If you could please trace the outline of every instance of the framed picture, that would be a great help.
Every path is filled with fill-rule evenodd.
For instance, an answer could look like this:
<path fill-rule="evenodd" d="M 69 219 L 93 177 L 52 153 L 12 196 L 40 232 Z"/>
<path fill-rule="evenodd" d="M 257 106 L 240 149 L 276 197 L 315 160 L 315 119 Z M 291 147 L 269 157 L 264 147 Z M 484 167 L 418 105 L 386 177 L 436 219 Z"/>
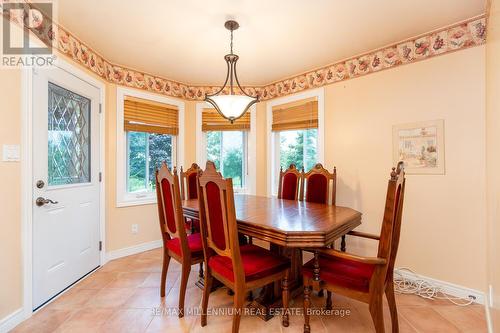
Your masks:
<path fill-rule="evenodd" d="M 445 174 L 444 143 L 444 120 L 429 121 L 397 125 L 393 125 L 393 154 L 394 166 L 399 161 L 403 161 L 405 166 L 405 172 L 408 174 Z"/>

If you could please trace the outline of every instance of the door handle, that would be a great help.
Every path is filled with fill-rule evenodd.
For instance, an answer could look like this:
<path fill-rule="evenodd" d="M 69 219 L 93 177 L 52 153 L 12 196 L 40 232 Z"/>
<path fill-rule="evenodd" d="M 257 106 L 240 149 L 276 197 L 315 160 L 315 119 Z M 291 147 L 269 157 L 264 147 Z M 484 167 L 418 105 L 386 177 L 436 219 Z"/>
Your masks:
<path fill-rule="evenodd" d="M 36 200 L 36 205 L 40 207 L 46 204 L 58 204 L 58 202 L 56 201 L 50 200 L 52 199 L 47 199 L 42 197 L 38 197 Z"/>

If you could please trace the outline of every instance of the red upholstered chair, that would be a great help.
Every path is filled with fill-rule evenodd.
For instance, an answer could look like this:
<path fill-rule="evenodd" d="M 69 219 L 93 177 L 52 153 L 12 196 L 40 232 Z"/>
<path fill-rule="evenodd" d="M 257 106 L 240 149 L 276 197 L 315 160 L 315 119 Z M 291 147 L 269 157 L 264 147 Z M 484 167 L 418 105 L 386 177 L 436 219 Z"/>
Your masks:
<path fill-rule="evenodd" d="M 332 174 L 323 167 L 321 163 L 317 163 L 312 169 L 304 174 L 302 171 L 301 183 L 300 200 L 305 200 L 306 202 L 310 202 L 335 205 L 336 199 L 336 188 L 337 174 L 335 166 Z M 341 241 L 341 249 L 345 250 L 345 236 L 342 236 Z M 329 302 L 331 298 L 331 293 L 327 291 L 327 302 Z M 319 290 L 318 296 L 323 297 L 323 290 Z"/>
<path fill-rule="evenodd" d="M 173 175 L 164 162 L 162 163 L 161 168 L 156 171 L 156 187 L 159 218 L 164 250 L 160 292 L 161 297 L 165 297 L 165 289 L 166 279 L 170 258 L 174 259 L 182 264 L 181 284 L 179 294 L 179 317 L 183 317 L 184 313 L 184 302 L 187 283 L 191 268 L 191 265 L 203 262 L 203 250 L 201 238 L 199 233 L 193 234 L 188 236 L 184 227 L 184 221 L 180 195 L 179 180 L 175 167 Z"/>
<path fill-rule="evenodd" d="M 247 292 L 281 280 L 282 288 L 283 305 L 287 310 L 289 297 L 288 284 L 290 261 L 286 258 L 278 256 L 263 248 L 250 244 L 240 246 L 238 238 L 238 232 L 235 209 L 232 179 L 224 179 L 216 170 L 214 163 L 209 161 L 206 166 L 206 170 L 199 173 L 199 207 L 202 237 L 205 260 L 205 279 L 202 303 L 202 310 L 201 325 L 205 326 L 207 322 L 207 309 L 212 281 L 214 277 L 229 288 L 234 291 L 234 305 L 236 310 L 233 316 L 232 333 L 238 332 L 241 314 Z M 282 321 L 283 326 L 288 326 L 288 313 L 284 314 Z"/>
<path fill-rule="evenodd" d="M 278 198 L 282 199 L 293 200 L 298 200 L 299 196 L 299 186 L 301 182 L 302 177 L 302 173 L 296 168 L 295 164 L 290 164 L 289 168 L 284 171 L 280 168 L 279 182 L 278 189 Z"/>
<path fill-rule="evenodd" d="M 304 296 L 304 315 L 305 319 L 304 332 L 310 332 L 308 308 L 310 308 L 310 292 L 311 288 L 315 289 L 322 288 L 369 304 L 369 309 L 377 333 L 384 333 L 383 308 L 383 295 L 386 295 L 390 311 L 393 332 L 399 332 L 397 309 L 394 294 L 393 275 L 394 265 L 399 243 L 405 184 L 405 178 L 402 161 L 392 171 L 388 186 L 384 214 L 380 236 L 357 232 L 350 232 L 351 235 L 379 241 L 377 257 L 364 257 L 325 248 L 315 250 L 315 257 L 303 266 Z M 331 303 L 326 306 L 331 308 Z"/>
<path fill-rule="evenodd" d="M 337 178 L 336 169 L 335 167 L 332 174 L 323 167 L 321 163 L 317 163 L 310 171 L 302 175 L 300 194 L 300 200 L 304 200 L 307 202 L 311 202 L 335 205 L 336 199 L 336 182 Z"/>
<path fill-rule="evenodd" d="M 197 199 L 197 175 L 200 168 L 196 163 L 194 163 L 185 172 L 181 166 L 180 176 L 181 188 L 181 196 L 183 200 Z M 199 232 L 199 221 L 191 219 L 186 219 L 186 228 L 192 232 L 190 233 Z"/>

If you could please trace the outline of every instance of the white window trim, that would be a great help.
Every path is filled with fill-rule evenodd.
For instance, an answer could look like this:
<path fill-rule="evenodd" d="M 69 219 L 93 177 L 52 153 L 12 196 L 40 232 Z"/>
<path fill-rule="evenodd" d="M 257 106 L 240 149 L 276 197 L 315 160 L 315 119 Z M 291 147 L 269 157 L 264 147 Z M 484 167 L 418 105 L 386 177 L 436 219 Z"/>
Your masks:
<path fill-rule="evenodd" d="M 179 130 L 178 134 L 173 141 L 173 153 L 172 164 L 179 169 L 182 165 L 184 160 L 184 121 L 185 103 L 179 100 L 155 94 L 127 88 L 123 87 L 117 87 L 116 114 L 117 127 L 116 134 L 116 172 L 116 207 L 123 207 L 150 204 L 156 204 L 156 192 L 127 193 L 127 167 L 128 163 L 127 158 L 127 135 L 124 129 L 124 100 L 125 96 L 130 96 L 153 101 L 177 106 L 179 111 Z"/>
<path fill-rule="evenodd" d="M 243 191 L 239 191 L 235 188 L 235 192 L 256 195 L 256 106 L 254 105 L 249 109 L 250 115 L 250 130 L 247 139 L 248 143 L 247 160 L 247 168 L 248 174 L 246 180 L 246 189 Z M 196 154 L 197 164 L 204 169 L 206 164 L 206 137 L 202 130 L 202 110 L 208 108 L 212 108 L 214 107 L 205 102 L 196 103 Z"/>
<path fill-rule="evenodd" d="M 268 135 L 267 142 L 268 151 L 267 156 L 267 196 L 275 196 L 277 190 L 273 185 L 279 175 L 279 164 L 278 166 L 276 160 L 277 149 L 279 149 L 278 143 L 272 130 L 272 108 L 275 106 L 313 97 L 317 97 L 318 103 L 318 132 L 317 145 L 318 163 L 324 163 L 324 130 L 325 126 L 324 121 L 324 114 L 325 110 L 324 103 L 324 88 L 318 88 L 272 100 L 266 103 L 267 119 L 267 131 Z"/>

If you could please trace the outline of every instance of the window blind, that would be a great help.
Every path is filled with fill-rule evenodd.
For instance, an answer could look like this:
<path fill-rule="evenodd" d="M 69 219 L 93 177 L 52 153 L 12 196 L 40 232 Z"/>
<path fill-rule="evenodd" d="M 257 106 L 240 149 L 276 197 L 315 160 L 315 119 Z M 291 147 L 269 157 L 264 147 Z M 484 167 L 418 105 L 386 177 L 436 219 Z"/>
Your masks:
<path fill-rule="evenodd" d="M 318 102 L 316 97 L 311 98 L 275 106 L 272 109 L 272 131 L 298 130 L 309 129 L 318 127 Z"/>
<path fill-rule="evenodd" d="M 206 132 L 207 131 L 246 131 L 250 130 L 250 111 L 246 112 L 243 116 L 236 120 L 231 124 L 229 120 L 226 119 L 219 114 L 216 109 L 211 108 L 209 109 L 203 109 L 202 114 L 202 131 Z"/>
<path fill-rule="evenodd" d="M 124 102 L 124 131 L 131 131 L 144 132 L 160 134 L 178 135 L 179 127 L 178 122 L 178 108 L 175 106 L 157 102 L 142 99 L 130 96 L 126 96 Z"/>

